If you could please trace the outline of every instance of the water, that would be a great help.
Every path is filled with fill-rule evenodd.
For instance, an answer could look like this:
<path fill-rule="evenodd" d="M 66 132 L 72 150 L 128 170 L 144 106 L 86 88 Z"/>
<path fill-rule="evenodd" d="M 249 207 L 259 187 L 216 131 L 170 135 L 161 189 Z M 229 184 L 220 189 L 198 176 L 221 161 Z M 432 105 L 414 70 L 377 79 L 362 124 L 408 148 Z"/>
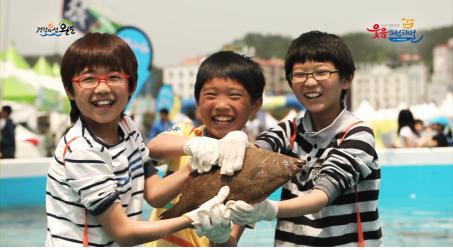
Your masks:
<path fill-rule="evenodd" d="M 384 246 L 411 247 L 442 247 L 453 246 L 453 211 L 442 212 L 436 211 L 408 210 L 402 209 L 398 210 L 380 209 L 384 240 Z"/>
<path fill-rule="evenodd" d="M 0 247 L 27 246 L 44 246 L 46 234 L 46 225 L 45 208 L 40 206 L 36 207 L 32 207 L 2 208 L 0 210 Z"/>
<path fill-rule="evenodd" d="M 401 247 L 411 246 L 424 247 L 432 246 L 441 247 L 453 246 L 453 211 L 442 212 L 436 211 L 410 210 L 380 209 L 384 240 L 384 246 Z M 24 247 L 39 246 L 44 246 L 46 232 L 45 207 L 22 207 L 16 208 L 0 209 L 0 246 L 20 246 Z M 264 221 L 257 223 L 255 229 L 246 229 L 239 243 L 239 246 L 248 247 L 269 247 L 273 246 L 274 232 L 276 220 L 272 221 Z M 144 216 L 148 216 L 150 209 L 145 209 Z"/>
<path fill-rule="evenodd" d="M 443 247 L 453 247 L 453 165 L 445 166 L 426 166 L 422 167 L 416 166 L 386 167 L 382 168 L 382 178 L 379 203 L 379 209 L 384 239 L 384 246 L 393 247 L 426 247 L 430 246 Z M 35 247 L 44 245 L 46 233 L 46 223 L 44 201 L 45 177 L 35 183 L 40 188 L 28 186 L 32 181 L 28 179 L 8 179 L 0 181 L 0 247 L 11 246 Z M 263 221 L 256 224 L 256 229 L 246 229 L 240 241 L 239 246 L 269 247 L 273 246 L 274 232 L 276 221 Z M 36 204 L 42 204 L 29 207 L 24 204 L 30 204 L 41 195 L 40 201 Z M 26 191 L 21 195 L 13 193 L 20 188 L 26 187 Z M 148 218 L 151 209 L 145 206 L 144 213 L 144 218 Z M 15 200 L 15 207 L 6 206 Z M 278 194 L 274 193 L 271 198 L 278 199 Z M 30 196 L 29 198 L 28 192 L 38 192 Z"/>

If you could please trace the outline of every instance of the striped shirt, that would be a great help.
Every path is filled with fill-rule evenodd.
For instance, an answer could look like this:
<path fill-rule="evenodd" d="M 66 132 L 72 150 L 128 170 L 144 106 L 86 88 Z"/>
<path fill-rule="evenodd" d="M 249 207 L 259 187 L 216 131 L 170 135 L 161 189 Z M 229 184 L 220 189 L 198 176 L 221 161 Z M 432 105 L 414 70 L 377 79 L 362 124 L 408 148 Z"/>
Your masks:
<path fill-rule="evenodd" d="M 355 185 L 357 186 L 358 202 L 366 246 L 382 246 L 382 235 L 378 212 L 378 198 L 380 182 L 380 169 L 377 163 L 377 154 L 374 147 L 375 143 L 372 129 L 347 110 L 343 110 L 337 118 L 327 127 L 317 132 L 313 131 L 310 116 L 307 112 L 303 118 L 299 118 L 295 122 L 289 121 L 282 122 L 259 135 L 255 144 L 261 148 L 288 155 L 298 157 L 307 161 L 307 164 L 298 175 L 283 186 L 281 199 L 286 200 L 305 195 L 312 189 L 319 189 L 325 192 L 329 197 L 328 205 L 319 212 L 298 217 L 278 219 L 275 237 L 275 246 L 357 246 L 358 238 L 357 230 Z M 341 139 L 345 134 L 344 141 L 340 143 Z"/>
<path fill-rule="evenodd" d="M 59 142 L 55 151 L 54 158 L 49 168 L 47 179 L 46 195 L 47 233 L 46 246 L 82 246 L 85 222 L 87 220 L 88 230 L 89 246 L 119 246 L 103 229 L 95 217 L 106 211 L 113 202 L 120 202 L 129 219 L 134 220 L 140 219 L 142 213 L 144 188 L 145 170 L 153 173 L 157 171 L 149 162 L 148 150 L 145 145 L 136 125 L 129 117 L 124 116 L 119 124 L 119 128 L 121 139 L 116 145 L 107 145 L 90 133 L 80 118 Z M 63 152 L 68 144 L 66 153 Z"/>

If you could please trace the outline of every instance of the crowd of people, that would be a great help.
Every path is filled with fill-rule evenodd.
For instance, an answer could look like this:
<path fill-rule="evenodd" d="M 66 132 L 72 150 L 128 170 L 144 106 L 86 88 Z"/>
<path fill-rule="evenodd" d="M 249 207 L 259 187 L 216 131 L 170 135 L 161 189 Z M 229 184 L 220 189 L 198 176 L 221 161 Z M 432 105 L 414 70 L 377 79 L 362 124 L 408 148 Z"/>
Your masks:
<path fill-rule="evenodd" d="M 398 128 L 397 132 L 399 139 L 398 143 L 393 144 L 392 147 L 401 148 L 428 147 L 442 147 L 453 146 L 453 140 L 452 131 L 449 125 L 448 119 L 444 118 L 437 118 L 431 119 L 426 122 L 420 119 L 415 119 L 412 113 L 409 109 L 402 109 L 398 115 Z"/>

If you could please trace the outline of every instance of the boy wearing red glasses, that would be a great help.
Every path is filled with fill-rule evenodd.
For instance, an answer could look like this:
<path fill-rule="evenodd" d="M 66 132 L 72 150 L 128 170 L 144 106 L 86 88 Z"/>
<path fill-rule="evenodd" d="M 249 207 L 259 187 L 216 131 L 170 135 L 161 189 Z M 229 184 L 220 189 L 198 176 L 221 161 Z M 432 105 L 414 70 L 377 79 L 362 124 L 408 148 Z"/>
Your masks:
<path fill-rule="evenodd" d="M 45 246 L 133 246 L 161 238 L 173 232 L 189 227 L 198 220 L 198 212 L 210 211 L 211 207 L 223 203 L 229 192 L 227 187 L 222 188 L 217 196 L 205 203 L 199 208 L 180 217 L 156 222 L 138 221 L 142 213 L 143 198 L 152 205 L 160 199 L 169 200 L 178 193 L 180 187 L 191 171 L 190 167 L 184 168 L 168 178 L 160 179 L 149 157 L 149 152 L 133 120 L 122 112 L 135 88 L 137 80 L 137 61 L 130 47 L 122 40 L 114 35 L 95 33 L 88 33 L 70 46 L 62 59 L 61 70 L 62 80 L 71 105 L 70 117 L 73 125 L 58 143 L 48 174 L 46 192 L 47 235 Z"/>

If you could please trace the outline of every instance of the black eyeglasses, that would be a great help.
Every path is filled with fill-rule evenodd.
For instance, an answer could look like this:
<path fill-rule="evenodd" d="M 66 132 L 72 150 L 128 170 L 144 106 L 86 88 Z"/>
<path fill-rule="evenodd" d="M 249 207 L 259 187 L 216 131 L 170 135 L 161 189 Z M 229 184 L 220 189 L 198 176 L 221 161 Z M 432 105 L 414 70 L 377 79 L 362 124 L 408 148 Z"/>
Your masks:
<path fill-rule="evenodd" d="M 335 70 L 331 71 L 327 70 L 318 70 L 320 71 L 308 72 L 294 72 L 290 74 L 290 77 L 291 83 L 305 83 L 310 75 L 317 81 L 326 80 L 330 78 L 332 73 L 336 73 L 340 71 L 339 70 Z"/>

